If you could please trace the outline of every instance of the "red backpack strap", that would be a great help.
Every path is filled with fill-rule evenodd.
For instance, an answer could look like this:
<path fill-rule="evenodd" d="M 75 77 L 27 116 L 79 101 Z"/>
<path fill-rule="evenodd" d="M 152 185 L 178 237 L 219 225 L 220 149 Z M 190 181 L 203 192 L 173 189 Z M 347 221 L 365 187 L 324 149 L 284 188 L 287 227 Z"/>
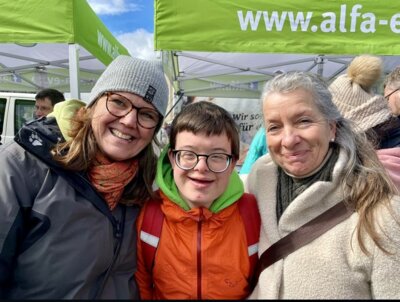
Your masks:
<path fill-rule="evenodd" d="M 140 233 L 140 237 L 142 249 L 142 252 L 145 264 L 149 272 L 151 272 L 154 263 L 155 255 L 161 234 L 162 227 L 164 219 L 164 215 L 161 209 L 161 204 L 159 201 L 151 200 L 146 203 L 144 210 L 144 214 Z"/>
<path fill-rule="evenodd" d="M 260 232 L 261 220 L 256 200 L 253 194 L 244 193 L 244 194 L 238 202 L 238 206 L 241 217 L 244 224 L 247 239 L 248 247 L 248 251 L 250 263 L 250 278 L 252 278 L 257 264 L 258 258 L 258 247 Z"/>

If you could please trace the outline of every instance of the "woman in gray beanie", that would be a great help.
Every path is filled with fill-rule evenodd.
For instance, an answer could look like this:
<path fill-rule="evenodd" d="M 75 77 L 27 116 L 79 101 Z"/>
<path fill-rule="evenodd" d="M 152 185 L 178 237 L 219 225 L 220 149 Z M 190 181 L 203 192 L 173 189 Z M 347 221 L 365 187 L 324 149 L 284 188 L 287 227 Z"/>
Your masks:
<path fill-rule="evenodd" d="M 79 100 L 70 100 L 57 104 L 52 115 L 33 121 L 22 128 L 12 143 L 2 146 L 0 150 L 0 260 L 0 298 L 9 299 L 134 299 L 139 297 L 133 275 L 136 269 L 136 244 L 135 223 L 140 206 L 152 196 L 152 186 L 155 174 L 156 158 L 151 144 L 162 123 L 168 101 L 168 86 L 160 63 L 120 55 L 106 69 L 93 88 L 88 105 L 84 108 Z"/>

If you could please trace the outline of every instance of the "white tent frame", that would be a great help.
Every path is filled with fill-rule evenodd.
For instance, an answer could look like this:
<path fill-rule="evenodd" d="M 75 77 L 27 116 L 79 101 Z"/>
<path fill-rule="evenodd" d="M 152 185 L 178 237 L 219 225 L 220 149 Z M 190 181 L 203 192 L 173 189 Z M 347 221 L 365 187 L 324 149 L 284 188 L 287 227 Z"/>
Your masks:
<path fill-rule="evenodd" d="M 17 0 L 12 3 L 6 0 L 0 0 L 3 10 L 2 15 L 3 21 L 9 20 L 1 29 L 0 56 L 0 91 L 34 93 L 41 89 L 51 87 L 68 94 L 73 98 L 80 98 L 80 92 L 90 92 L 91 88 L 107 65 L 119 54 L 129 54 L 126 48 L 119 43 L 90 7 L 86 0 L 42 0 L 36 3 L 27 3 L 22 0 Z M 10 21 L 21 17 L 26 15 L 26 18 L 14 23 Z M 42 19 L 50 13 L 53 18 Z"/>
<path fill-rule="evenodd" d="M 164 64 L 170 64 L 165 68 L 170 71 L 171 80 L 174 84 L 175 92 L 189 96 L 205 96 L 207 95 L 221 97 L 258 97 L 260 92 L 260 86 L 256 87 L 246 86 L 250 83 L 255 83 L 254 79 L 245 80 L 247 78 L 240 75 L 255 76 L 261 76 L 263 78 L 255 81 L 263 82 L 280 73 L 292 70 L 300 70 L 313 72 L 322 76 L 329 82 L 344 72 L 355 55 L 321 55 L 299 54 L 266 54 L 201 52 L 185 51 L 163 51 L 162 56 Z M 400 59 L 396 56 L 381 56 L 384 64 L 383 76 L 389 73 L 395 66 L 400 65 Z M 231 82 L 219 81 L 215 78 L 221 76 L 230 76 L 235 80 Z M 237 93 L 238 90 L 249 91 L 250 95 L 241 96 Z M 239 58 L 237 62 L 233 62 L 228 59 L 232 56 Z M 259 62 L 255 65 L 253 57 L 260 58 Z M 186 85 L 191 82 L 194 85 Z M 196 86 L 190 88 L 187 86 Z"/>
<path fill-rule="evenodd" d="M 47 67 L 55 67 L 64 69 L 68 69 L 70 88 L 70 93 L 72 98 L 80 98 L 80 81 L 93 83 L 93 80 L 83 76 L 78 76 L 80 71 L 94 74 L 97 78 L 105 67 L 106 66 L 99 61 L 96 65 L 102 69 L 92 69 L 80 67 L 80 62 L 97 59 L 92 55 L 80 56 L 80 46 L 77 44 L 68 44 L 68 58 L 49 61 L 37 59 L 26 55 L 17 55 L 12 53 L 0 52 L 0 57 L 4 57 L 4 60 L 11 59 L 16 59 L 30 63 L 13 67 L 8 67 L 1 63 L 3 69 L 0 70 L 0 75 L 11 74 L 15 75 L 22 79 L 27 84 L 26 87 L 27 91 L 31 91 L 40 90 L 42 87 L 23 75 L 24 71 L 35 70 L 44 74 L 62 77 L 66 77 L 66 75 L 57 73 Z M 55 85 L 54 88 L 58 88 Z"/>

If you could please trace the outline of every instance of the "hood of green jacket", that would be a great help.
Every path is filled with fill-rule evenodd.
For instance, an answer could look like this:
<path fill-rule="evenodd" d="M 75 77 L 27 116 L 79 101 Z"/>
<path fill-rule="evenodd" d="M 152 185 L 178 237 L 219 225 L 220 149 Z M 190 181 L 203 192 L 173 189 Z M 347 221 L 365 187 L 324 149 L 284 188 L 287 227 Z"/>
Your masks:
<path fill-rule="evenodd" d="M 177 204 L 186 211 L 191 209 L 186 202 L 181 196 L 173 178 L 173 171 L 167 154 L 168 154 L 169 145 L 165 146 L 160 155 L 157 164 L 156 182 L 162 192 L 173 202 Z M 244 193 L 244 186 L 236 170 L 234 170 L 230 177 L 230 179 L 227 188 L 221 196 L 220 196 L 214 201 L 209 209 L 211 212 L 216 213 L 236 202 Z"/>
<path fill-rule="evenodd" d="M 73 117 L 77 110 L 87 105 L 85 103 L 79 100 L 75 99 L 71 99 L 57 103 L 54 107 L 54 111 L 47 115 L 47 117 L 55 117 L 55 118 L 63 136 L 66 141 L 71 139 L 68 134 L 71 127 L 71 118 Z"/>

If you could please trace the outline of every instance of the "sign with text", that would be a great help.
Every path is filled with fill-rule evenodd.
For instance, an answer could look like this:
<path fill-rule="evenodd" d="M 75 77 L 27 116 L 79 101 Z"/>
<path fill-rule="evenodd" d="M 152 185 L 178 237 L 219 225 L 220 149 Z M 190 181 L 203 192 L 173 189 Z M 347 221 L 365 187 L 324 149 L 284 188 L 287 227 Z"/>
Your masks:
<path fill-rule="evenodd" d="M 235 1 L 221 0 L 199 0 L 195 1 L 179 0 L 155 0 L 155 50 L 168 50 L 234 52 L 301 53 L 345 54 L 372 53 L 380 55 L 389 55 L 400 54 L 400 45 L 398 41 L 400 33 L 400 9 L 397 1 L 386 1 L 382 2 L 371 0 L 358 1 L 314 0 L 287 0 L 283 1 L 261 0 L 239 0 Z"/>

